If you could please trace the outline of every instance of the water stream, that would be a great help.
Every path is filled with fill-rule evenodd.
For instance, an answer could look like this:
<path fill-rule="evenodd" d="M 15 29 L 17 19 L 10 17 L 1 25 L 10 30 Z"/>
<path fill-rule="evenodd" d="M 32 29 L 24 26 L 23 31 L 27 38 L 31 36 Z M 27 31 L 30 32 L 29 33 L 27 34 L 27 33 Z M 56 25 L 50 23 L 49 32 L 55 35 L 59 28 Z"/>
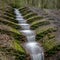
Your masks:
<path fill-rule="evenodd" d="M 39 45 L 40 44 L 36 42 L 35 39 L 35 32 L 34 31 L 30 29 L 30 25 L 28 24 L 27 23 L 25 19 L 23 17 L 18 9 L 14 9 L 16 10 L 14 11 L 16 15 L 16 20 L 18 20 L 19 24 L 23 30 L 19 31 L 23 33 L 21 34 L 24 34 L 26 36 L 27 40 L 27 42 L 25 44 L 25 48 L 29 51 L 31 58 L 31 60 L 44 60 L 44 55 L 42 47 Z"/>

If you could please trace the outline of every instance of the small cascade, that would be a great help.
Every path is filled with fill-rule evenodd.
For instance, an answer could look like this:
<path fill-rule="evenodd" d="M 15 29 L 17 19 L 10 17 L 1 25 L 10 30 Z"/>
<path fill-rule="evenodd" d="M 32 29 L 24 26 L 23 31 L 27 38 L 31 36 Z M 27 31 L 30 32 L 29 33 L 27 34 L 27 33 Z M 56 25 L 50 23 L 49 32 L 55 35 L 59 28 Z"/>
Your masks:
<path fill-rule="evenodd" d="M 18 9 L 14 9 L 16 10 L 14 11 L 16 15 L 16 20 L 18 20 L 19 24 L 23 30 L 21 30 L 22 34 L 24 34 L 26 36 L 27 40 L 27 43 L 26 41 L 25 46 L 26 50 L 28 50 L 30 54 L 31 58 L 31 60 L 44 60 L 44 53 L 42 47 L 39 45 L 40 44 L 35 41 L 35 32 L 34 31 L 30 29 L 30 25 L 28 24 L 27 23 L 25 19 L 23 17 Z"/>
<path fill-rule="evenodd" d="M 29 30 L 30 28 L 29 24 L 18 24 L 24 29 L 25 29 Z"/>

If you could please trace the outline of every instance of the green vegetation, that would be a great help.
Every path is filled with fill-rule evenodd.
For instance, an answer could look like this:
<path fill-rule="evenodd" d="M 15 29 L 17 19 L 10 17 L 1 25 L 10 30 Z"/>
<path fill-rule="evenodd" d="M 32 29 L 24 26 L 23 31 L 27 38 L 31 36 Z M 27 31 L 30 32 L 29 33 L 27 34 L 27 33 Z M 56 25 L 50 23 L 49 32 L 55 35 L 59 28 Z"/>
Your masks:
<path fill-rule="evenodd" d="M 12 31 L 5 30 L 1 30 L 0 28 L 0 33 L 2 34 L 6 34 L 11 36 L 18 40 L 23 38 L 22 37 L 22 36 L 20 32 L 18 34 L 18 31 L 16 31 L 12 30 L 14 31 L 10 30 Z"/>
<path fill-rule="evenodd" d="M 8 26 L 12 26 L 11 27 L 16 29 L 20 29 L 20 26 L 19 25 L 15 23 L 4 19 L 5 20 L 0 20 L 0 24 L 4 24 Z"/>
<path fill-rule="evenodd" d="M 41 39 L 49 33 L 56 32 L 56 29 L 52 28 L 49 28 L 48 30 L 41 32 L 36 35 L 36 39 L 39 40 Z"/>
<path fill-rule="evenodd" d="M 20 44 L 18 40 L 14 40 L 16 41 L 13 41 L 13 45 L 12 48 L 14 48 L 14 49 L 23 53 L 25 53 L 25 51 L 22 47 L 21 45 L 20 47 Z"/>
<path fill-rule="evenodd" d="M 26 15 L 25 14 L 24 18 L 27 19 L 33 16 L 34 16 L 38 15 L 34 13 L 30 13 Z"/>
<path fill-rule="evenodd" d="M 11 55 L 11 57 L 14 56 L 15 58 L 15 60 L 20 60 L 20 59 L 24 60 L 26 56 L 25 53 L 24 53 L 20 51 L 18 51 L 12 48 L 2 47 L 1 46 L 0 51 L 1 51 L 5 53 L 7 55 Z"/>
<path fill-rule="evenodd" d="M 23 12 L 31 11 L 26 7 L 20 9 L 19 8 L 20 12 L 25 13 Z"/>
<path fill-rule="evenodd" d="M 60 51 L 60 45 L 55 45 L 54 47 L 46 52 L 47 57 L 50 56 L 51 56 L 55 54 Z"/>
<path fill-rule="evenodd" d="M 14 15 L 14 12 L 12 12 L 12 10 L 6 10 L 5 12 L 6 12 L 6 14 L 11 14 L 11 15 Z M 13 10 L 14 11 L 14 10 Z"/>
<path fill-rule="evenodd" d="M 31 30 L 32 29 L 34 30 L 40 26 L 47 25 L 51 24 L 50 23 L 49 21 L 42 21 L 44 22 L 40 22 L 35 24 L 31 26 Z"/>
<path fill-rule="evenodd" d="M 4 15 L 6 15 L 10 17 L 14 18 L 16 17 L 12 14 L 10 13 L 6 13 L 5 11 Z"/>
<path fill-rule="evenodd" d="M 25 15 L 32 12 L 33 11 L 27 10 L 29 11 L 25 11 L 24 13 L 21 14 L 24 15 Z"/>
<path fill-rule="evenodd" d="M 44 17 L 38 16 L 34 16 L 28 19 L 27 20 L 28 23 L 31 23 L 37 20 L 40 20 Z"/>
<path fill-rule="evenodd" d="M 47 40 L 44 40 L 43 43 L 44 49 L 47 51 L 53 48 L 53 46 L 54 48 L 56 44 L 55 39 L 51 39 Z"/>

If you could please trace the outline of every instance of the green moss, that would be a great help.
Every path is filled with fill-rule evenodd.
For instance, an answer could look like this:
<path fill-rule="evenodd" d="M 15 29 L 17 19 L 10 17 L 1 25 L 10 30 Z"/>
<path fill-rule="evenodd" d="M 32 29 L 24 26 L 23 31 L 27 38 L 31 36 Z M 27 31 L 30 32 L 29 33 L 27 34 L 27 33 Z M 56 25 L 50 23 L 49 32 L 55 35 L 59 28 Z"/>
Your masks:
<path fill-rule="evenodd" d="M 3 18 L 13 22 L 18 23 L 17 19 L 16 21 L 15 18 L 4 15 L 5 16 L 0 16 Z"/>
<path fill-rule="evenodd" d="M 27 20 L 28 23 L 31 23 L 38 20 L 43 19 L 43 17 L 39 16 L 36 16 L 32 17 L 28 19 Z"/>
<path fill-rule="evenodd" d="M 29 11 L 31 11 L 27 8 L 23 10 L 20 10 L 21 14 L 22 13 Z"/>
<path fill-rule="evenodd" d="M 22 12 L 22 14 L 23 16 L 27 14 L 33 12 L 29 10 L 27 11 L 23 12 L 25 13 Z"/>
<path fill-rule="evenodd" d="M 25 11 L 29 8 L 25 7 L 23 7 L 18 10 L 22 11 Z"/>
<path fill-rule="evenodd" d="M 53 34 L 49 34 L 47 35 L 49 39 L 52 39 L 56 36 Z"/>
<path fill-rule="evenodd" d="M 43 18 L 43 19 L 37 21 L 37 20 L 31 23 L 31 26 L 37 23 L 45 21 L 49 21 L 48 20 Z"/>
<path fill-rule="evenodd" d="M 21 33 L 17 30 L 12 28 L 13 29 L 9 30 L 15 33 L 19 34 Z"/>
<path fill-rule="evenodd" d="M 33 16 L 34 16 L 38 15 L 34 13 L 30 13 L 26 15 L 25 14 L 24 18 L 27 19 Z"/>
<path fill-rule="evenodd" d="M 43 22 L 39 22 L 31 26 L 31 29 L 35 30 L 37 28 L 44 25 L 49 25 L 51 23 L 48 21 L 41 21 Z"/>
<path fill-rule="evenodd" d="M 21 7 L 18 9 L 22 10 L 27 8 L 26 7 Z"/>
<path fill-rule="evenodd" d="M 0 28 L 0 32 L 1 34 L 5 34 L 10 35 L 8 36 L 15 38 L 13 39 L 18 39 L 11 42 L 13 43 L 13 44 L 11 48 L 8 48 L 4 47 L 0 48 L 0 51 L 2 51 L 6 53 L 8 55 L 15 56 L 15 60 L 25 60 L 26 58 L 26 53 L 22 46 L 21 47 L 20 40 L 22 40 L 22 35 L 19 33 L 21 32 L 19 32 L 15 29 L 9 30 L 11 31 L 1 30 Z"/>
<path fill-rule="evenodd" d="M 11 11 L 7 10 L 4 12 L 9 13 L 13 15 L 15 15 L 14 11 L 9 10 Z"/>
<path fill-rule="evenodd" d="M 25 53 L 25 51 L 20 44 L 18 40 L 14 40 L 13 43 L 13 47 L 14 49 L 23 53 Z"/>
<path fill-rule="evenodd" d="M 43 42 L 43 46 L 46 51 L 51 49 L 56 45 L 56 41 L 53 39 L 49 39 L 51 40 L 44 40 Z"/>
<path fill-rule="evenodd" d="M 6 34 L 13 37 L 14 39 L 18 40 L 22 40 L 23 39 L 23 35 L 19 32 L 19 33 L 15 31 L 11 31 L 3 30 L 0 29 L 0 33 L 2 34 Z"/>
<path fill-rule="evenodd" d="M 0 20 L 0 24 L 2 24 L 10 26 L 13 28 L 18 29 L 22 28 L 21 27 L 15 23 L 7 20 Z"/>
<path fill-rule="evenodd" d="M 60 51 L 60 45 L 55 45 L 53 48 L 45 52 L 47 56 L 51 56 L 55 54 L 59 51 Z"/>
<path fill-rule="evenodd" d="M 7 16 L 15 18 L 14 14 L 9 13 L 5 12 L 4 11 L 4 15 L 8 15 Z"/>
<path fill-rule="evenodd" d="M 36 35 L 36 40 L 40 40 L 41 39 L 45 36 L 50 33 L 58 31 L 54 28 L 50 28 L 45 31 L 41 32 Z"/>
<path fill-rule="evenodd" d="M 23 53 L 26 53 L 24 49 L 21 45 L 20 41 L 16 40 L 11 40 L 12 43 L 10 43 L 11 47 L 1 47 L 6 49 L 5 50 L 7 50 L 7 52 L 10 52 L 10 50 L 13 49 L 16 51 Z M 0 49 L 0 50 L 5 51 L 2 49 Z M 11 49 L 10 49 L 10 48 L 11 48 Z"/>
<path fill-rule="evenodd" d="M 15 29 L 13 29 L 9 30 L 15 34 L 10 35 L 13 37 L 18 40 L 22 39 L 20 40 L 22 41 L 24 37 L 21 32 Z"/>
<path fill-rule="evenodd" d="M 4 52 L 6 55 L 11 55 L 9 56 L 15 57 L 15 60 L 25 60 L 26 56 L 26 54 L 21 52 L 22 51 L 18 51 L 13 48 L 1 47 L 0 46 L 0 51 Z"/>

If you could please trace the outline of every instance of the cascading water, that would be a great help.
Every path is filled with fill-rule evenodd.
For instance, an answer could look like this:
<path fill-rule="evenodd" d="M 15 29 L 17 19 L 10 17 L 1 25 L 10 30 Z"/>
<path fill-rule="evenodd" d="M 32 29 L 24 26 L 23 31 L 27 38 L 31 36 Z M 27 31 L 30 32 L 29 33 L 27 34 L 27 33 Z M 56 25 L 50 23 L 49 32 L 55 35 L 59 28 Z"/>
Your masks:
<path fill-rule="evenodd" d="M 23 17 L 18 9 L 14 9 L 16 10 L 14 11 L 16 15 L 16 20 L 18 20 L 19 24 L 22 28 L 23 30 L 20 31 L 26 36 L 27 40 L 27 42 L 25 44 L 25 48 L 29 51 L 31 58 L 31 60 L 44 60 L 44 55 L 42 47 L 40 46 L 39 45 L 35 40 L 35 32 L 32 30 L 30 30 L 30 25 L 25 22 L 27 21 L 23 19 Z"/>

